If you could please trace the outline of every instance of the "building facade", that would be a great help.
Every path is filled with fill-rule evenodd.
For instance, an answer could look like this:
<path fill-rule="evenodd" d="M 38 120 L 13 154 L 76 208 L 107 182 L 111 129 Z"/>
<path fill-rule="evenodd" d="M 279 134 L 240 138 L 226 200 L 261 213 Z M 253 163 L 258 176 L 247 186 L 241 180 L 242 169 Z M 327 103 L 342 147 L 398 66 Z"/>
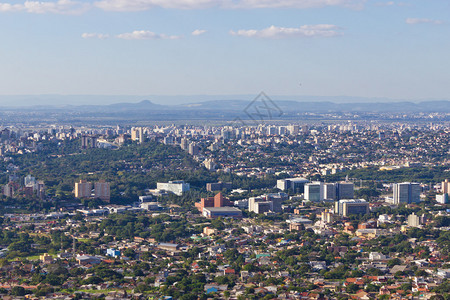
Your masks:
<path fill-rule="evenodd" d="M 366 201 L 362 199 L 343 199 L 345 200 L 340 200 L 335 203 L 335 213 L 340 215 L 346 217 L 353 214 L 365 214 L 369 212 L 369 203 Z"/>
<path fill-rule="evenodd" d="M 398 183 L 394 184 L 393 189 L 393 194 L 394 204 L 398 205 L 401 204 L 408 204 L 420 202 L 420 198 L 421 188 L 419 184 L 420 183 L 404 182 L 402 183 Z"/>

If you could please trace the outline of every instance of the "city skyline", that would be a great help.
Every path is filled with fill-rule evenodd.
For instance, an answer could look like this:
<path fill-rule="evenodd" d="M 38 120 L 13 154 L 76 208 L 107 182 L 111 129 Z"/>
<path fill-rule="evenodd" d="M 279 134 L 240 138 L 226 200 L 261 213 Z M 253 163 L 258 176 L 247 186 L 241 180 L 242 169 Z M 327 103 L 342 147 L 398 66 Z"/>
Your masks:
<path fill-rule="evenodd" d="M 450 61 L 446 59 L 450 42 L 442 38 L 449 35 L 449 22 L 447 14 L 450 4 L 445 1 L 360 1 L 356 0 L 316 1 L 174 1 L 123 1 L 119 0 L 83 1 L 60 0 L 40 2 L 30 1 L 5 1 L 0 4 L 0 33 L 3 42 L 0 48 L 0 61 L 3 67 L 0 73 L 1 95 L 111 95 L 115 97 L 131 95 L 161 95 L 160 103 L 177 103 L 176 95 L 256 95 L 263 90 L 269 95 L 294 95 L 298 97 L 338 97 L 379 98 L 417 101 L 431 99 L 450 99 L 449 74 Z M 5 104 L 4 96 L 0 100 L 0 106 Z"/>

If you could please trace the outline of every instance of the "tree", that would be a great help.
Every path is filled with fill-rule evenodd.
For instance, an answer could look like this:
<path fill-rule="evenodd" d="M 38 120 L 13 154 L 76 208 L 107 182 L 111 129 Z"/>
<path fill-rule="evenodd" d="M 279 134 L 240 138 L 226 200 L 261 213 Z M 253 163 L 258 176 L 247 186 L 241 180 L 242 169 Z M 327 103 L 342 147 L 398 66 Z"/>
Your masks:
<path fill-rule="evenodd" d="M 346 292 L 350 294 L 354 294 L 355 293 L 360 289 L 359 286 L 359 285 L 352 283 L 350 284 L 346 287 Z"/>
<path fill-rule="evenodd" d="M 21 286 L 14 286 L 11 290 L 11 295 L 18 296 L 25 296 L 27 294 L 26 289 Z"/>

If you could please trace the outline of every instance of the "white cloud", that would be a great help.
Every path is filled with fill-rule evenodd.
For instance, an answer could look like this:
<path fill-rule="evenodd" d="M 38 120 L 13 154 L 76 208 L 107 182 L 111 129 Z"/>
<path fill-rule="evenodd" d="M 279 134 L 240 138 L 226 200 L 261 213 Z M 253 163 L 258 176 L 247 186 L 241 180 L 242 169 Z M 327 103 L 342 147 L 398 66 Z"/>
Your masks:
<path fill-rule="evenodd" d="M 375 6 L 391 6 L 395 5 L 395 2 L 393 1 L 390 1 L 386 2 L 379 2 L 375 3 Z"/>
<path fill-rule="evenodd" d="M 176 9 L 201 9 L 213 7 L 232 9 L 272 8 L 307 8 L 331 6 L 344 6 L 358 9 L 362 7 L 366 0 L 277 0 L 279 1 L 271 0 L 101 0 L 94 2 L 94 5 L 104 10 L 111 11 L 139 11 L 146 10 L 157 7 Z"/>
<path fill-rule="evenodd" d="M 215 1 L 213 0 L 103 0 L 94 2 L 94 5 L 104 10 L 111 11 L 141 11 L 150 9 L 156 7 L 175 9 L 201 9 L 216 6 L 220 6 L 220 3 L 225 2 L 222 0 Z"/>
<path fill-rule="evenodd" d="M 157 34 L 153 32 L 149 31 L 141 30 L 139 31 L 135 31 L 128 33 L 123 33 L 116 36 L 117 38 L 131 40 L 137 40 L 158 39 L 177 39 L 181 37 L 179 36 L 173 36 L 175 35 L 170 36 L 165 34 Z"/>
<path fill-rule="evenodd" d="M 198 29 L 194 30 L 191 34 L 195 36 L 198 36 L 203 34 L 206 33 L 206 30 L 205 30 Z"/>
<path fill-rule="evenodd" d="M 15 12 L 19 11 L 31 13 L 47 13 L 70 14 L 76 14 L 84 12 L 94 7 L 107 11 L 142 11 L 151 9 L 157 7 L 169 9 L 203 9 L 207 8 L 236 9 L 275 8 L 299 8 L 299 9 L 320 7 L 333 6 L 340 6 L 360 9 L 367 0 L 264 0 L 92 0 L 88 1 L 78 0 L 37 1 L 27 0 L 22 3 L 12 3 L 0 2 L 0 12 Z"/>
<path fill-rule="evenodd" d="M 341 6 L 355 8 L 360 9 L 367 0 L 280 0 L 276 1 L 272 0 L 240 0 L 238 1 L 226 1 L 225 6 L 233 8 L 303 8 L 301 9 L 308 8 L 320 7 L 333 6 Z"/>
<path fill-rule="evenodd" d="M 299 37 L 331 37 L 343 35 L 340 31 L 336 31 L 340 29 L 338 26 L 329 24 L 319 24 L 317 25 L 304 25 L 297 28 L 290 28 L 271 26 L 267 28 L 261 30 L 257 30 L 253 29 L 247 30 L 230 31 L 231 35 L 247 37 L 270 38 L 276 38 Z"/>
<path fill-rule="evenodd" d="M 21 11 L 30 13 L 43 14 L 47 13 L 64 14 L 79 14 L 84 12 L 88 10 L 91 4 L 74 1 L 68 0 L 59 0 L 57 1 L 26 1 L 22 4 L 18 4 L 0 3 L 0 12 L 17 12 Z"/>
<path fill-rule="evenodd" d="M 405 22 L 408 24 L 422 24 L 426 23 L 439 25 L 443 23 L 444 22 L 440 20 L 436 20 L 424 18 L 407 18 Z"/>
<path fill-rule="evenodd" d="M 109 35 L 107 34 L 90 33 L 84 33 L 80 36 L 82 36 L 82 38 L 87 39 L 105 39 L 109 38 Z"/>
<path fill-rule="evenodd" d="M 11 12 L 20 11 L 24 9 L 24 6 L 20 4 L 14 4 L 4 3 L 0 3 L 0 12 Z"/>

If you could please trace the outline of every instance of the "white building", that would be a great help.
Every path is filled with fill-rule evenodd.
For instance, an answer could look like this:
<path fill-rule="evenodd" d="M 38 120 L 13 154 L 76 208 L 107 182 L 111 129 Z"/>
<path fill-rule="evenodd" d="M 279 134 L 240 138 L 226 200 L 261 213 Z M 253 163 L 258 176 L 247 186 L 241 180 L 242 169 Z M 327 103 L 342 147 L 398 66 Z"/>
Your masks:
<path fill-rule="evenodd" d="M 312 182 L 314 183 L 309 183 L 305 184 L 304 191 L 304 196 L 305 200 L 314 201 L 316 202 L 325 200 L 324 199 L 324 187 L 322 182 Z"/>
<path fill-rule="evenodd" d="M 365 214 L 369 212 L 369 203 L 363 199 L 343 199 L 345 200 L 340 200 L 335 203 L 335 213 L 340 215 L 346 217 L 353 214 Z"/>
<path fill-rule="evenodd" d="M 277 180 L 277 188 L 283 191 L 290 190 L 297 193 L 303 193 L 304 191 L 304 185 L 310 181 L 304 178 L 286 178 L 284 179 Z"/>
<path fill-rule="evenodd" d="M 159 190 L 163 190 L 171 192 L 179 196 L 181 196 L 183 192 L 189 191 L 190 189 L 190 185 L 181 180 L 177 180 L 179 181 L 170 181 L 167 183 L 157 183 L 157 189 Z"/>
<path fill-rule="evenodd" d="M 438 195 L 436 195 L 436 201 L 441 204 L 447 204 L 449 201 L 448 202 L 449 194 L 445 193 L 444 194 Z"/>

